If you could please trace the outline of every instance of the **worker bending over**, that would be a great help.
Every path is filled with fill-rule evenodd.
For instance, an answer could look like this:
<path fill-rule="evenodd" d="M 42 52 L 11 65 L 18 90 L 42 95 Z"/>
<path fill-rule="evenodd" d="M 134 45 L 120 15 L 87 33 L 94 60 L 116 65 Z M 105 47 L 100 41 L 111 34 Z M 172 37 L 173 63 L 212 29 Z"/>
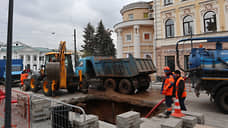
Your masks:
<path fill-rule="evenodd" d="M 165 78 L 162 85 L 161 93 L 164 95 L 165 95 L 165 100 L 167 108 L 167 111 L 165 113 L 166 117 L 170 117 L 169 116 L 172 112 L 172 102 L 173 104 L 172 97 L 175 95 L 174 90 L 174 78 L 172 72 L 171 72 L 169 67 L 164 67 Z"/>
<path fill-rule="evenodd" d="M 175 73 L 175 79 L 176 91 L 176 95 L 178 98 L 180 104 L 181 110 L 185 111 L 187 110 L 185 106 L 184 102 L 186 98 L 187 94 L 185 86 L 185 82 L 183 77 L 181 77 L 181 72 L 178 70 L 176 70 Z"/>

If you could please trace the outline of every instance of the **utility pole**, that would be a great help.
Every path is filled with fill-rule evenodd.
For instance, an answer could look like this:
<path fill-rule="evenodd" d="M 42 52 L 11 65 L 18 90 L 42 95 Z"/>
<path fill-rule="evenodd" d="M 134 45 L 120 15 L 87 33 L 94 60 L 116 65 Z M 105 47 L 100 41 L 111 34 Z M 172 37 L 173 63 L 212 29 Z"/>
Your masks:
<path fill-rule="evenodd" d="M 7 32 L 8 30 L 7 37 L 7 54 L 6 71 L 6 86 L 5 90 L 6 94 L 5 92 L 6 97 L 5 106 L 5 128 L 10 128 L 11 126 L 11 65 L 12 61 L 11 63 L 12 55 L 12 39 L 13 23 L 13 8 L 14 0 L 9 0 L 9 4 L 8 19 L 8 28 Z"/>
<path fill-rule="evenodd" d="M 76 69 L 77 63 L 77 56 L 76 43 L 76 29 L 74 29 L 74 52 L 75 54 L 74 55 L 75 67 Z"/>

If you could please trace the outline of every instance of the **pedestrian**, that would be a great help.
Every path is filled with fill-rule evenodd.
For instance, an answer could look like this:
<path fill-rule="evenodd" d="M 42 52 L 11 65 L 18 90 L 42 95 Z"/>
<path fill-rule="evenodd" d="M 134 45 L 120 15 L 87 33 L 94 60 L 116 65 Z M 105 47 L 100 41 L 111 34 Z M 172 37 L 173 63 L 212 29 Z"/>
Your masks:
<path fill-rule="evenodd" d="M 181 110 L 186 111 L 187 111 L 187 110 L 184 103 L 186 98 L 187 94 L 185 86 L 185 81 L 183 77 L 181 77 L 181 72 L 178 70 L 176 70 L 175 73 L 175 79 L 176 91 L 176 95 L 178 98 L 180 104 Z"/>
<path fill-rule="evenodd" d="M 170 117 L 169 116 L 172 112 L 172 102 L 173 104 L 172 98 L 174 94 L 173 95 L 174 83 L 174 78 L 172 73 L 169 67 L 165 66 L 167 67 L 164 67 L 165 78 L 162 85 L 161 93 L 164 95 L 165 95 L 165 100 L 167 108 L 166 112 L 165 113 L 166 117 Z"/>

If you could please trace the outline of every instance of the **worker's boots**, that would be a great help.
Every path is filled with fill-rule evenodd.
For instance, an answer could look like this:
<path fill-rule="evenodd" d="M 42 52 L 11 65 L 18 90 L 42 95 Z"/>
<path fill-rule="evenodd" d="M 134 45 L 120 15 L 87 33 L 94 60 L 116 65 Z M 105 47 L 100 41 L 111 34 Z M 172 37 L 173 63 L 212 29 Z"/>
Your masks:
<path fill-rule="evenodd" d="M 165 115 L 164 119 L 165 118 L 169 118 L 169 117 L 171 113 L 170 111 L 167 111 L 164 113 Z"/>

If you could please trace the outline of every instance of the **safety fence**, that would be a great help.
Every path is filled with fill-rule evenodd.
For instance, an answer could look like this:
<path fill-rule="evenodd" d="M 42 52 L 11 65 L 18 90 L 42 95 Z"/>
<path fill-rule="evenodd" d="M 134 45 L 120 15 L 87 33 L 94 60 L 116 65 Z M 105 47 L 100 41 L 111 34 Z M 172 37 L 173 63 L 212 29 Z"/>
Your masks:
<path fill-rule="evenodd" d="M 30 96 L 27 94 L 20 91 L 14 90 L 12 90 L 11 110 L 11 127 L 14 128 L 30 128 Z M 1 95 L 0 102 L 0 128 L 3 128 L 4 126 L 5 108 L 5 90 L 4 86 L 1 86 L 0 89 L 0 97 Z"/>
<path fill-rule="evenodd" d="M 33 95 L 29 95 L 21 91 L 17 90 L 12 90 L 12 102 L 11 107 L 12 105 L 11 114 L 12 114 L 11 119 L 12 124 L 11 125 L 12 128 L 72 128 L 77 127 L 78 123 L 76 122 L 84 122 L 86 119 L 85 111 L 80 107 L 64 103 L 63 102 L 48 98 L 43 96 L 37 95 L 31 94 Z M 5 105 L 5 100 L 3 96 L 1 96 L 0 105 L 0 128 L 4 128 L 4 119 L 5 109 L 4 111 Z M 4 92 L 4 87 L 0 87 L 0 95 L 4 95 L 5 91 Z"/>

